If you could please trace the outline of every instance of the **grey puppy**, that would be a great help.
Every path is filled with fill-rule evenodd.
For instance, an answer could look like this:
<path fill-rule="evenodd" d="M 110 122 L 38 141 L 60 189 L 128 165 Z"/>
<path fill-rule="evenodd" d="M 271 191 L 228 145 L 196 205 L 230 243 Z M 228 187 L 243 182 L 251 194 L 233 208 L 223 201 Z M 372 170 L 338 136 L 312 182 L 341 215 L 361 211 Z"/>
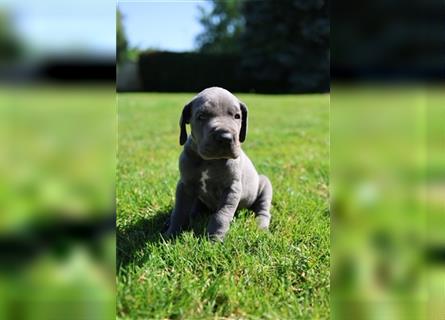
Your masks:
<path fill-rule="evenodd" d="M 272 186 L 267 176 L 259 175 L 251 161 L 241 149 L 240 144 L 246 139 L 248 110 L 246 105 L 225 89 L 217 87 L 211 87 L 202 91 L 183 108 L 180 124 L 180 145 L 185 145 L 179 159 L 180 179 L 177 185 L 175 206 L 171 216 L 169 228 L 165 235 L 169 237 L 176 235 L 182 230 L 188 227 L 191 217 L 200 212 L 209 210 L 212 214 L 208 226 L 207 231 L 211 239 L 222 241 L 228 230 L 236 210 L 240 208 L 249 208 L 255 212 L 258 228 L 267 229 L 271 218 L 270 211 L 272 196 Z M 186 123 L 191 125 L 191 135 L 187 138 Z"/>

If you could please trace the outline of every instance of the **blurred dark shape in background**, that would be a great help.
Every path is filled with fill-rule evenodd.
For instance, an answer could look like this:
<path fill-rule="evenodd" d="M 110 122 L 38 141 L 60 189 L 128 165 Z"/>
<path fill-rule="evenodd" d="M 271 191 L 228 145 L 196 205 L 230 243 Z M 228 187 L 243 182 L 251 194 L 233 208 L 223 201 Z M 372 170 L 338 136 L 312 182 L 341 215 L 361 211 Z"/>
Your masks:
<path fill-rule="evenodd" d="M 332 18 L 333 26 L 331 51 L 332 55 L 331 73 L 334 80 L 374 80 L 378 81 L 387 80 L 421 80 L 432 81 L 445 79 L 445 6 L 443 1 L 435 0 L 423 1 L 419 0 L 401 1 L 394 1 L 381 0 L 359 2 L 339 1 L 332 8 Z"/>
<path fill-rule="evenodd" d="M 12 26 L 11 16 L 5 10 L 0 10 L 0 60 L 3 64 L 8 62 L 15 61 L 20 58 L 22 54 L 24 49 L 22 46 L 22 44 L 18 38 L 18 36 Z"/>
<path fill-rule="evenodd" d="M 0 156 L 0 319 L 106 319 L 115 317 L 115 212 L 114 208 L 115 126 L 115 67 L 114 56 L 115 8 L 100 1 L 93 4 L 82 0 L 72 4 L 49 1 L 8 1 L 0 6 L 0 143 L 2 150 Z M 110 45 L 102 40 L 108 36 L 100 30 L 104 23 L 111 30 Z"/>
<path fill-rule="evenodd" d="M 60 81 L 73 83 L 98 82 L 104 82 L 113 85 L 116 77 L 116 67 L 114 59 L 107 57 L 97 57 L 73 55 L 66 55 L 56 54 L 56 55 L 40 58 L 39 61 L 19 61 L 21 60 L 10 61 L 6 64 L 6 59 L 1 61 L 4 62 L 0 66 L 0 83 L 31 84 L 43 81 L 51 83 Z"/>
<path fill-rule="evenodd" d="M 60 57 L 48 57 L 42 64 L 38 75 L 39 79 L 68 82 L 98 82 L 96 81 L 114 83 L 116 75 L 115 61 L 109 58 L 85 57 L 74 56 Z"/>
<path fill-rule="evenodd" d="M 241 38 L 242 55 L 241 59 L 243 69 L 254 81 L 260 83 L 260 92 L 268 92 L 268 87 L 277 88 L 277 84 L 282 89 L 277 92 L 288 93 L 319 92 L 328 92 L 330 79 L 329 42 L 330 27 L 328 2 L 324 0 L 311 1 L 299 0 L 284 0 L 282 1 L 245 1 L 243 8 L 243 13 L 245 21 L 245 31 Z"/>
<path fill-rule="evenodd" d="M 331 302 L 333 319 L 440 319 L 445 313 L 445 232 L 445 154 L 444 144 L 445 92 L 444 88 L 445 52 L 445 6 L 443 1 L 382 1 L 338 2 L 333 6 L 331 77 L 333 81 L 331 95 L 331 172 L 330 183 L 332 218 Z"/>
<path fill-rule="evenodd" d="M 240 92 L 279 93 L 329 92 L 329 22 L 328 1 L 322 0 L 309 2 L 301 0 L 261 1 L 238 1 L 212 0 L 212 9 L 208 10 L 201 7 L 199 20 L 205 31 L 196 37 L 198 53 L 185 52 L 181 53 L 145 51 L 139 54 L 137 64 L 129 59 L 119 61 L 117 76 L 118 91 L 159 91 L 172 92 L 190 91 L 197 92 L 217 82 L 233 91 Z M 118 48 L 118 56 L 125 56 L 125 34 L 119 26 L 118 37 L 122 43 Z M 192 77 L 187 77 L 191 72 L 186 73 L 191 67 L 194 71 Z M 118 20 L 123 18 L 118 13 Z"/>
<path fill-rule="evenodd" d="M 240 56 L 236 54 L 213 54 L 189 52 L 185 53 L 167 52 L 154 51 L 140 54 L 138 64 L 142 88 L 149 90 L 160 92 L 169 92 L 173 91 L 192 92 L 199 91 L 199 88 L 204 88 L 212 86 L 218 86 L 223 87 L 231 91 L 248 91 L 253 88 L 242 73 L 240 69 Z"/>

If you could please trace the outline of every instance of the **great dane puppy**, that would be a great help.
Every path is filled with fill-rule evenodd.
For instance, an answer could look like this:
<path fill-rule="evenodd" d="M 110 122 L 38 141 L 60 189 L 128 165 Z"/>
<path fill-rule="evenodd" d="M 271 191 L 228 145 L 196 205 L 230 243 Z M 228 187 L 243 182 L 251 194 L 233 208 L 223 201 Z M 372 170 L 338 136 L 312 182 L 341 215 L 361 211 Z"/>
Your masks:
<path fill-rule="evenodd" d="M 179 159 L 180 179 L 177 185 L 175 206 L 170 218 L 170 224 L 165 236 L 172 237 L 189 226 L 190 218 L 201 211 L 210 211 L 211 215 L 207 230 L 209 237 L 215 241 L 222 241 L 238 208 L 250 208 L 255 212 L 258 228 L 267 229 L 271 218 L 270 211 L 272 196 L 272 186 L 267 176 L 259 175 L 251 161 L 241 149 L 240 144 L 245 141 L 247 130 L 248 110 L 246 105 L 225 89 L 217 87 L 211 87 L 202 91 L 183 108 L 180 124 L 180 145 L 185 145 Z M 191 124 L 191 135 L 187 137 L 186 124 Z"/>

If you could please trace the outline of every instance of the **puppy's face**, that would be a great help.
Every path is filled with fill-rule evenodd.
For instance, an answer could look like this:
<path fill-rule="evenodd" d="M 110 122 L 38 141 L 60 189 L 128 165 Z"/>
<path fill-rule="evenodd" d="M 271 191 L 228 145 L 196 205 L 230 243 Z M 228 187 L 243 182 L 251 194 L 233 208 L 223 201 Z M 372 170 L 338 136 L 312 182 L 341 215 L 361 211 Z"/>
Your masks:
<path fill-rule="evenodd" d="M 232 159 L 237 158 L 240 154 L 240 143 L 244 141 L 247 128 L 247 107 L 229 92 L 220 88 L 210 88 L 203 91 L 188 104 L 184 108 L 181 123 L 181 136 L 180 143 L 184 144 L 187 137 L 185 130 L 185 123 L 190 123 L 191 129 L 191 136 L 197 147 L 197 152 L 202 158 L 207 160 L 216 159 Z"/>

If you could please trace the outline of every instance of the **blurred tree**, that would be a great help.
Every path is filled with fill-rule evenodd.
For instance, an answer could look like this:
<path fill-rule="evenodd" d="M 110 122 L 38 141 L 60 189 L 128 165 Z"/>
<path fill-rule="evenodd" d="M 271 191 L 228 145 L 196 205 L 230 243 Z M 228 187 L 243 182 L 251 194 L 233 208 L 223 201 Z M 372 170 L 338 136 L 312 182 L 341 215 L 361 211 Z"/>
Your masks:
<path fill-rule="evenodd" d="M 203 6 L 198 7 L 200 11 L 199 21 L 205 29 L 203 33 L 199 34 L 196 38 L 196 42 L 200 52 L 207 53 L 236 53 L 240 51 L 240 40 L 242 32 L 244 28 L 244 20 L 241 11 L 244 1 L 234 0 L 210 0 L 212 7 L 209 11 Z"/>
<path fill-rule="evenodd" d="M 253 79 L 262 82 L 266 88 L 281 86 L 278 90 L 294 92 L 321 91 L 329 90 L 330 53 L 329 48 L 329 37 L 330 29 L 328 0 L 281 0 L 279 1 L 245 1 L 242 10 L 245 21 L 245 31 L 241 40 L 242 58 L 242 66 Z"/>
<path fill-rule="evenodd" d="M 116 53 L 116 58 L 118 63 L 120 63 L 126 60 L 128 53 L 128 41 L 127 41 L 123 26 L 122 19 L 122 14 L 119 9 L 117 9 L 116 16 L 116 46 L 117 44 Z"/>
<path fill-rule="evenodd" d="M 0 62 L 8 61 L 19 58 L 23 52 L 23 48 L 22 44 L 17 36 L 14 31 L 13 26 L 10 15 L 6 12 L 0 10 Z"/>
<path fill-rule="evenodd" d="M 331 48 L 332 56 L 332 63 L 331 68 L 334 78 L 348 79 L 352 80 L 356 78 L 365 79 L 407 80 L 426 79 L 431 80 L 445 78 L 445 52 L 444 48 L 445 30 L 444 26 L 445 16 L 445 7 L 443 1 L 409 1 L 403 2 L 403 11 L 398 1 L 371 1 L 365 2 L 340 3 L 331 11 L 335 21 L 335 30 L 332 35 L 333 39 Z"/>

